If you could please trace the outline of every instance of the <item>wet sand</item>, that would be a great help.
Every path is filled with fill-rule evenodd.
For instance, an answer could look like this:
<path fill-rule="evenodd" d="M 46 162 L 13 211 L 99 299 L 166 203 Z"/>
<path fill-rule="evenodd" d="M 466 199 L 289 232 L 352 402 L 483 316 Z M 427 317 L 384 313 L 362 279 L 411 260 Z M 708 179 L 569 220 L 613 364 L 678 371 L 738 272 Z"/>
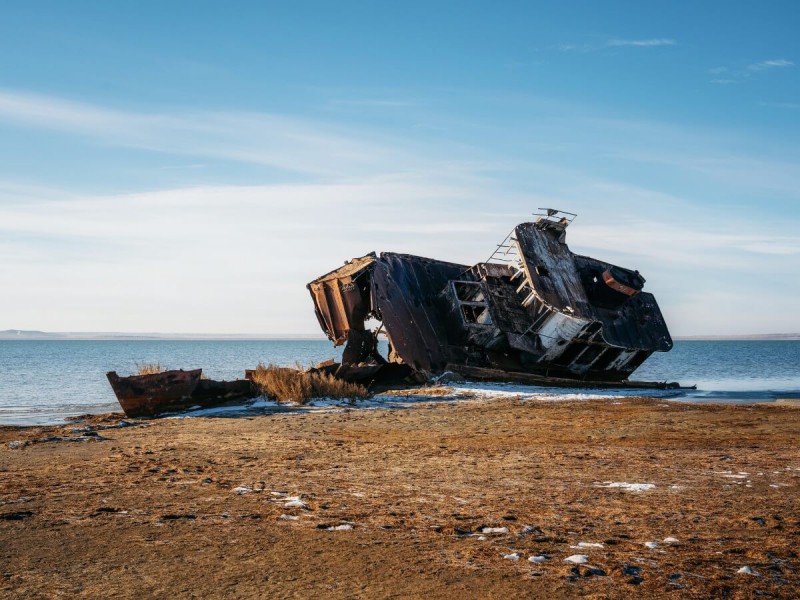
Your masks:
<path fill-rule="evenodd" d="M 796 597 L 800 591 L 800 501 L 800 409 L 788 405 L 700 406 L 645 399 L 545 402 L 501 398 L 424 405 L 406 410 L 354 410 L 232 418 L 160 419 L 120 428 L 96 429 L 119 423 L 120 414 L 62 427 L 0 428 L 0 596 L 12 598 L 94 597 L 141 598 L 371 598 L 664 597 Z M 588 564 L 574 566 L 563 559 L 585 554 Z M 652 484 L 636 492 L 610 483 Z M 530 563 L 531 556 L 546 556 L 544 562 Z M 746 566 L 756 574 L 737 573 Z"/>

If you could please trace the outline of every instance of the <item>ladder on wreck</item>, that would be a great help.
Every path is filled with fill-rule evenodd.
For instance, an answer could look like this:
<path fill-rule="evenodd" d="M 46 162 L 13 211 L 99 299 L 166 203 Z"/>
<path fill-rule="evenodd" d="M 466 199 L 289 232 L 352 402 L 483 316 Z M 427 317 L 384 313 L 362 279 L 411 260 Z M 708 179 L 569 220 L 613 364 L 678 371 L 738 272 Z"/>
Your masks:
<path fill-rule="evenodd" d="M 496 249 L 486 262 L 489 263 L 502 264 L 508 267 L 512 273 L 510 281 L 515 282 L 520 279 L 520 283 L 515 291 L 524 298 L 521 301 L 522 306 L 526 308 L 538 299 L 538 295 L 524 268 L 519 246 L 518 242 L 512 231 Z"/>

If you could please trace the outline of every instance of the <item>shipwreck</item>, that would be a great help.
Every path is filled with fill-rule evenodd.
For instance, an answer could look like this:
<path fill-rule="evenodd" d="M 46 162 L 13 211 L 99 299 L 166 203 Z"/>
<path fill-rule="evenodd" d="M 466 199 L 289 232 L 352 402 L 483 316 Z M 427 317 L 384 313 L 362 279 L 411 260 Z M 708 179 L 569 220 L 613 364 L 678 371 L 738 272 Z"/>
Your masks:
<path fill-rule="evenodd" d="M 679 387 L 677 383 L 632 381 L 628 378 L 654 352 L 668 352 L 674 345 L 654 295 L 644 291 L 645 278 L 637 271 L 571 252 L 566 242 L 566 230 L 577 215 L 554 209 L 542 209 L 535 221 L 518 224 L 485 262 L 469 265 L 392 252 L 372 253 L 352 260 L 307 284 L 320 326 L 335 346 L 344 345 L 341 363 L 328 364 L 325 369 L 339 377 L 371 383 L 387 378 L 422 378 L 450 371 L 469 379 L 514 381 L 526 383 L 569 386 L 662 388 Z M 379 352 L 378 337 L 384 333 L 389 343 L 386 357 Z"/>

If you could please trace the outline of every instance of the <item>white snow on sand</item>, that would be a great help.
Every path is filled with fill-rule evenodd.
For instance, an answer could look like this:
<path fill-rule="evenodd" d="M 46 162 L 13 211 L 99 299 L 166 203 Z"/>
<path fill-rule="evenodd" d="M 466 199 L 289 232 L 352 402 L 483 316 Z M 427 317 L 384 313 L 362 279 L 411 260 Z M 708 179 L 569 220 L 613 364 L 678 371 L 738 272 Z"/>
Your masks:
<path fill-rule="evenodd" d="M 254 492 L 252 488 L 248 486 L 238 486 L 232 490 L 235 494 L 240 495 L 241 495 Z"/>
<path fill-rule="evenodd" d="M 667 537 L 663 539 L 664 544 L 665 543 L 671 544 L 675 543 L 678 543 L 679 541 L 677 538 L 673 537 Z"/>
<path fill-rule="evenodd" d="M 589 559 L 587 555 L 574 554 L 564 559 L 564 562 L 568 562 L 574 564 L 585 564 L 589 562 Z"/>
<path fill-rule="evenodd" d="M 358 410 L 393 409 L 411 408 L 431 403 L 441 403 L 485 401 L 495 398 L 518 398 L 524 401 L 532 400 L 551 401 L 573 401 L 607 399 L 615 400 L 643 396 L 667 399 L 683 395 L 680 391 L 651 389 L 611 389 L 561 388 L 490 382 L 470 382 L 445 385 L 453 391 L 446 395 L 403 395 L 379 394 L 364 400 L 317 398 L 303 405 L 293 402 L 278 402 L 262 397 L 236 404 L 207 408 L 194 408 L 180 413 L 170 414 L 170 418 L 214 417 L 231 415 L 264 414 L 280 413 L 285 414 L 301 414 L 311 412 L 338 412 L 351 409 Z"/>
<path fill-rule="evenodd" d="M 288 508 L 304 508 L 307 506 L 305 502 L 303 502 L 299 496 L 288 496 L 285 498 L 285 502 L 284 506 Z"/>
<path fill-rule="evenodd" d="M 744 566 L 737 570 L 738 575 L 739 574 L 756 575 L 756 573 L 751 567 L 747 566 Z"/>
<path fill-rule="evenodd" d="M 506 559 L 514 561 L 518 560 L 520 557 L 518 553 L 510 553 L 512 554 L 503 555 L 503 558 Z"/>
<path fill-rule="evenodd" d="M 595 486 L 605 488 L 618 488 L 633 492 L 638 492 L 650 490 L 656 488 L 655 484 L 649 483 L 639 483 L 617 482 L 609 482 L 608 481 L 601 483 L 596 483 Z"/>
<path fill-rule="evenodd" d="M 654 542 L 645 542 L 643 545 L 648 548 L 651 549 L 659 548 L 658 547 L 658 543 Z"/>
<path fill-rule="evenodd" d="M 530 556 L 528 559 L 529 562 L 534 563 L 542 563 L 549 559 L 543 555 L 537 555 L 533 556 Z"/>
<path fill-rule="evenodd" d="M 339 525 L 335 526 L 329 527 L 326 529 L 329 531 L 344 531 L 353 530 L 354 528 L 355 527 L 351 524 L 348 523 Z"/>
<path fill-rule="evenodd" d="M 575 546 L 569 546 L 573 549 L 590 548 L 602 548 L 605 546 L 601 543 L 589 542 L 580 542 Z"/>
<path fill-rule="evenodd" d="M 292 521 L 299 520 L 298 516 L 283 514 L 278 517 L 281 520 L 290 520 Z"/>
<path fill-rule="evenodd" d="M 509 532 L 508 528 L 504 527 L 484 527 L 481 529 L 481 533 L 488 534 L 505 534 Z"/>

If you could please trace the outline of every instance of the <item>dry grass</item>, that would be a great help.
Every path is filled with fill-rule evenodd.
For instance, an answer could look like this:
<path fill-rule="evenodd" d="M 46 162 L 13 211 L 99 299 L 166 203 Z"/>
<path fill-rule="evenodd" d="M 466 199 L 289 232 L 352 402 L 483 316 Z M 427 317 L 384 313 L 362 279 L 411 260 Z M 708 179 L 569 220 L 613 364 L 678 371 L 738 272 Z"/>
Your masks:
<path fill-rule="evenodd" d="M 136 363 L 137 373 L 139 375 L 148 375 L 160 373 L 165 371 L 166 369 L 157 362 L 151 363 L 144 362 L 146 363 Z"/>
<path fill-rule="evenodd" d="M 337 379 L 327 373 L 315 372 L 307 372 L 299 369 L 259 364 L 253 373 L 251 379 L 260 389 L 264 395 L 281 402 L 292 401 L 304 404 L 314 398 L 348 398 L 355 399 L 368 397 L 368 392 L 363 386 Z"/>

